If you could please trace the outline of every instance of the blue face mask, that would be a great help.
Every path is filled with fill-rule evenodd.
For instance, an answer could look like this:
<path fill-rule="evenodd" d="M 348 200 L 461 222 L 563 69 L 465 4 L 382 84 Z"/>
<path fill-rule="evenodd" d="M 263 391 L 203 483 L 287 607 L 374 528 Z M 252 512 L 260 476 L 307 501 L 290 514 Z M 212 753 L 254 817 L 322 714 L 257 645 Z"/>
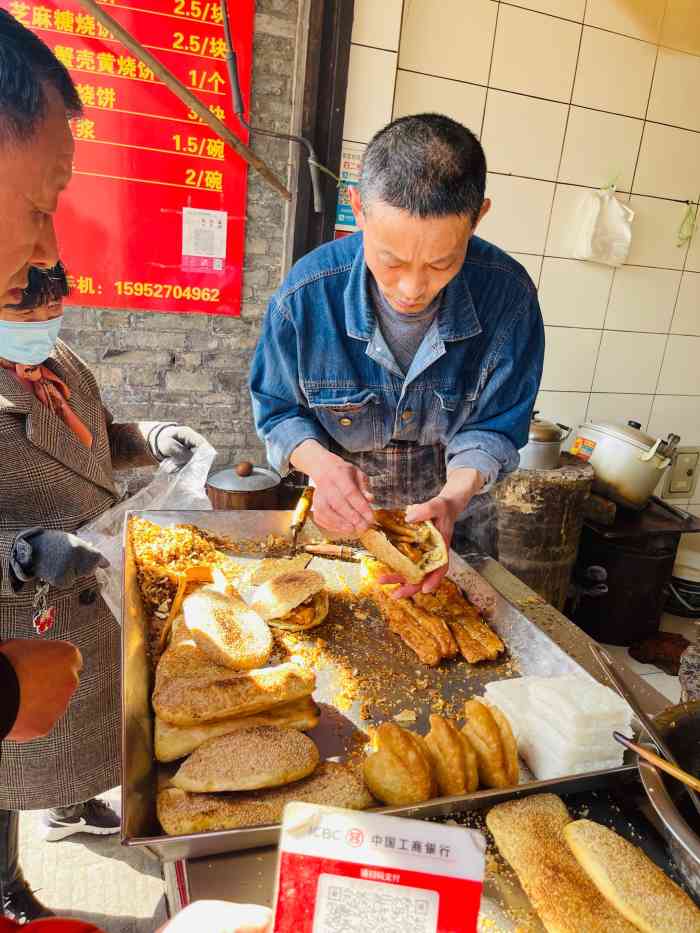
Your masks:
<path fill-rule="evenodd" d="M 0 357 L 12 362 L 27 365 L 37 365 L 44 362 L 50 355 L 57 341 L 63 319 L 63 315 L 46 321 L 14 321 L 0 320 Z"/>

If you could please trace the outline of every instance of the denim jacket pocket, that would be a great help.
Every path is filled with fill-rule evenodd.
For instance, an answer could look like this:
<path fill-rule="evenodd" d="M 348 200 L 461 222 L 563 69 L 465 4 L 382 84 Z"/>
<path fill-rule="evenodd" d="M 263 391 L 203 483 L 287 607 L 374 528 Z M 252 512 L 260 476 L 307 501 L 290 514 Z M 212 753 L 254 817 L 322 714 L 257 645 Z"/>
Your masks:
<path fill-rule="evenodd" d="M 336 442 L 349 451 L 355 452 L 374 448 L 379 429 L 378 397 L 375 393 L 365 389 L 335 388 L 325 387 L 320 389 L 306 390 L 309 405 L 314 415 L 326 431 Z"/>
<path fill-rule="evenodd" d="M 468 419 L 475 405 L 479 395 L 478 387 L 471 391 L 433 390 L 435 398 L 434 415 L 439 430 L 442 436 L 449 437 L 460 429 Z"/>

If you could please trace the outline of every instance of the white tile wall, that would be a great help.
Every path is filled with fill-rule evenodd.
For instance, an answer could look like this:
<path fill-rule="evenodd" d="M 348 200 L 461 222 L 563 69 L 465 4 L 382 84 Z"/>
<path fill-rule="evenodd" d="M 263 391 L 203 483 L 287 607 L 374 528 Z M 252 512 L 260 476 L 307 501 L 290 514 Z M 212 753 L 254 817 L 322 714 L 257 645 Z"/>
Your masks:
<path fill-rule="evenodd" d="M 700 336 L 700 273 L 684 272 L 682 279 L 671 330 L 673 333 Z M 700 419 L 700 410 L 698 415 Z"/>
<path fill-rule="evenodd" d="M 698 191 L 698 169 L 700 165 L 700 133 L 655 123 L 646 122 L 633 189 L 635 193 L 680 200 L 696 199 Z"/>
<path fill-rule="evenodd" d="M 644 125 L 643 121 L 636 119 L 573 106 L 570 111 L 559 177 L 560 181 L 599 188 L 615 183 L 619 191 L 630 191 Z"/>
<path fill-rule="evenodd" d="M 405 4 L 400 49 L 400 67 L 427 74 L 487 85 L 495 32 L 498 3 L 493 0 L 469 0 L 467 11 L 463 0 L 409 0 Z"/>
<path fill-rule="evenodd" d="M 491 209 L 481 223 L 479 231 L 480 235 L 497 243 L 506 250 L 530 253 L 543 253 L 554 187 L 554 183 L 490 173 L 487 180 L 487 195 L 492 201 Z"/>
<path fill-rule="evenodd" d="M 636 117 L 644 117 L 650 92 L 657 47 L 651 44 L 594 28 L 584 27 L 572 102 L 579 105 Z"/>
<path fill-rule="evenodd" d="M 678 233 L 689 202 L 697 207 L 700 197 L 700 0 L 382 0 L 357 0 L 344 138 L 364 142 L 393 116 L 429 110 L 447 113 L 481 136 L 489 164 L 488 194 L 494 202 L 478 233 L 515 255 L 539 287 L 547 339 L 544 376 L 538 404 L 544 416 L 574 425 L 586 419 L 639 421 L 653 433 L 678 432 L 686 445 L 700 444 L 700 232 L 679 246 Z M 632 245 L 627 265 L 615 270 L 573 259 L 573 230 L 583 197 L 616 178 L 619 197 L 635 211 Z"/>
<path fill-rule="evenodd" d="M 613 330 L 644 331 L 667 334 L 673 311 L 682 273 L 678 271 L 632 266 L 627 265 L 615 270 L 614 280 L 606 317 L 605 326 Z"/>
<path fill-rule="evenodd" d="M 352 39 L 353 43 L 394 51 L 398 50 L 401 30 L 402 0 L 382 0 L 381 4 L 374 0 L 355 0 Z"/>
<path fill-rule="evenodd" d="M 397 74 L 393 117 L 397 118 L 404 115 L 438 111 L 460 122 L 471 130 L 478 136 L 481 130 L 487 91 L 485 87 L 449 79 L 425 75 L 400 69 Z"/>
<path fill-rule="evenodd" d="M 487 154 L 488 164 L 491 171 L 540 179 L 552 179 L 556 177 L 562 150 L 569 106 L 561 103 L 490 89 L 487 96 L 482 142 Z"/>
<path fill-rule="evenodd" d="M 648 119 L 664 123 L 700 131 L 700 96 L 697 91 L 700 86 L 700 57 L 670 49 L 660 48 L 649 106 Z"/>
<path fill-rule="evenodd" d="M 654 394 L 666 342 L 666 335 L 612 331 L 606 330 L 603 334 L 593 386 L 595 392 L 616 393 L 628 391 L 635 393 Z"/>
<path fill-rule="evenodd" d="M 581 31 L 581 25 L 552 17 L 502 4 L 500 9 L 490 81 L 491 86 L 554 100 L 569 101 L 576 67 L 576 61 Z"/>
<path fill-rule="evenodd" d="M 620 394 L 593 392 L 588 403 L 587 414 L 587 420 L 619 423 L 624 424 L 631 420 L 636 421 L 641 424 L 645 430 L 651 414 L 652 395 L 644 395 L 624 393 Z"/>
<path fill-rule="evenodd" d="M 585 16 L 586 24 L 614 32 L 656 43 L 658 39 L 666 5 L 665 0 L 588 0 Z"/>
<path fill-rule="evenodd" d="M 542 313 L 546 324 L 576 327 L 589 327 L 602 328 L 613 275 L 612 268 L 576 260 L 545 257 L 543 264 L 539 288 Z"/>

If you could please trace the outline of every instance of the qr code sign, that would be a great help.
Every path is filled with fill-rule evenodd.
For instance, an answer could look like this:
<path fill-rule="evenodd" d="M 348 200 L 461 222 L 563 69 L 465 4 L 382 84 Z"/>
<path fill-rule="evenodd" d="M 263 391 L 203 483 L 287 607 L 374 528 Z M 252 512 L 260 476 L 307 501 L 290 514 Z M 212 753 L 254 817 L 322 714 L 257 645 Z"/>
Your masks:
<path fill-rule="evenodd" d="M 321 874 L 319 878 L 313 928 L 313 933 L 362 933 L 376 929 L 384 933 L 437 933 L 439 894 L 435 891 L 355 878 Z"/>

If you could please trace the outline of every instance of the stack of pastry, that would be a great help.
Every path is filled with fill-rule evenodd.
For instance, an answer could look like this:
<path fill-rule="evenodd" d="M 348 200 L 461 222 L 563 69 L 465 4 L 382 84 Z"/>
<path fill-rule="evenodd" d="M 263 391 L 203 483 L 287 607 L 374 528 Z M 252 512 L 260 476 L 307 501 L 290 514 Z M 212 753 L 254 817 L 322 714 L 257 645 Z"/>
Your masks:
<path fill-rule="evenodd" d="M 174 619 L 170 643 L 158 661 L 152 702 L 155 713 L 155 756 L 166 763 L 189 755 L 170 783 L 158 796 L 158 816 L 165 831 L 171 835 L 279 821 L 285 803 L 292 799 L 363 809 L 372 803 L 361 779 L 345 766 L 327 762 L 319 765 L 319 752 L 311 739 L 300 732 L 318 724 L 319 714 L 311 695 L 315 687 L 315 674 L 292 662 L 266 667 L 273 646 L 269 626 L 232 591 L 223 593 L 213 587 L 204 587 L 184 598 L 182 613 Z"/>
<path fill-rule="evenodd" d="M 424 738 L 393 723 L 385 723 L 378 728 L 373 739 L 375 751 L 365 760 L 364 771 L 365 781 L 374 796 L 386 804 L 395 806 L 414 805 L 439 796 L 454 796 L 472 793 L 480 786 L 500 788 L 517 785 L 519 773 L 517 744 L 505 715 L 478 699 L 471 699 L 464 706 L 465 723 L 461 731 L 456 723 L 437 715 L 430 715 L 430 732 Z"/>
<path fill-rule="evenodd" d="M 631 709 L 613 690 L 581 675 L 566 675 L 552 678 L 527 677 L 490 683 L 486 686 L 485 697 L 507 714 L 517 736 L 522 757 L 539 780 L 618 767 L 622 764 L 624 749 L 613 739 L 613 731 L 630 733 Z"/>
<path fill-rule="evenodd" d="M 496 659 L 505 649 L 503 642 L 486 623 L 478 610 L 467 601 L 456 584 L 445 578 L 433 595 L 419 593 L 410 598 L 393 599 L 390 594 L 394 585 L 381 585 L 378 580 L 391 571 L 378 561 L 364 561 L 363 570 L 367 589 L 378 604 L 391 630 L 402 638 L 424 664 L 435 667 L 443 660 L 453 658 L 460 654 L 470 663 Z"/>
<path fill-rule="evenodd" d="M 510 801 L 496 806 L 487 814 L 486 823 L 501 853 L 512 866 L 548 933 L 679 933 L 700 931 L 700 912 L 687 895 L 676 885 L 639 849 L 608 828 L 588 820 L 572 820 L 565 806 L 557 796 L 546 794 Z"/>

